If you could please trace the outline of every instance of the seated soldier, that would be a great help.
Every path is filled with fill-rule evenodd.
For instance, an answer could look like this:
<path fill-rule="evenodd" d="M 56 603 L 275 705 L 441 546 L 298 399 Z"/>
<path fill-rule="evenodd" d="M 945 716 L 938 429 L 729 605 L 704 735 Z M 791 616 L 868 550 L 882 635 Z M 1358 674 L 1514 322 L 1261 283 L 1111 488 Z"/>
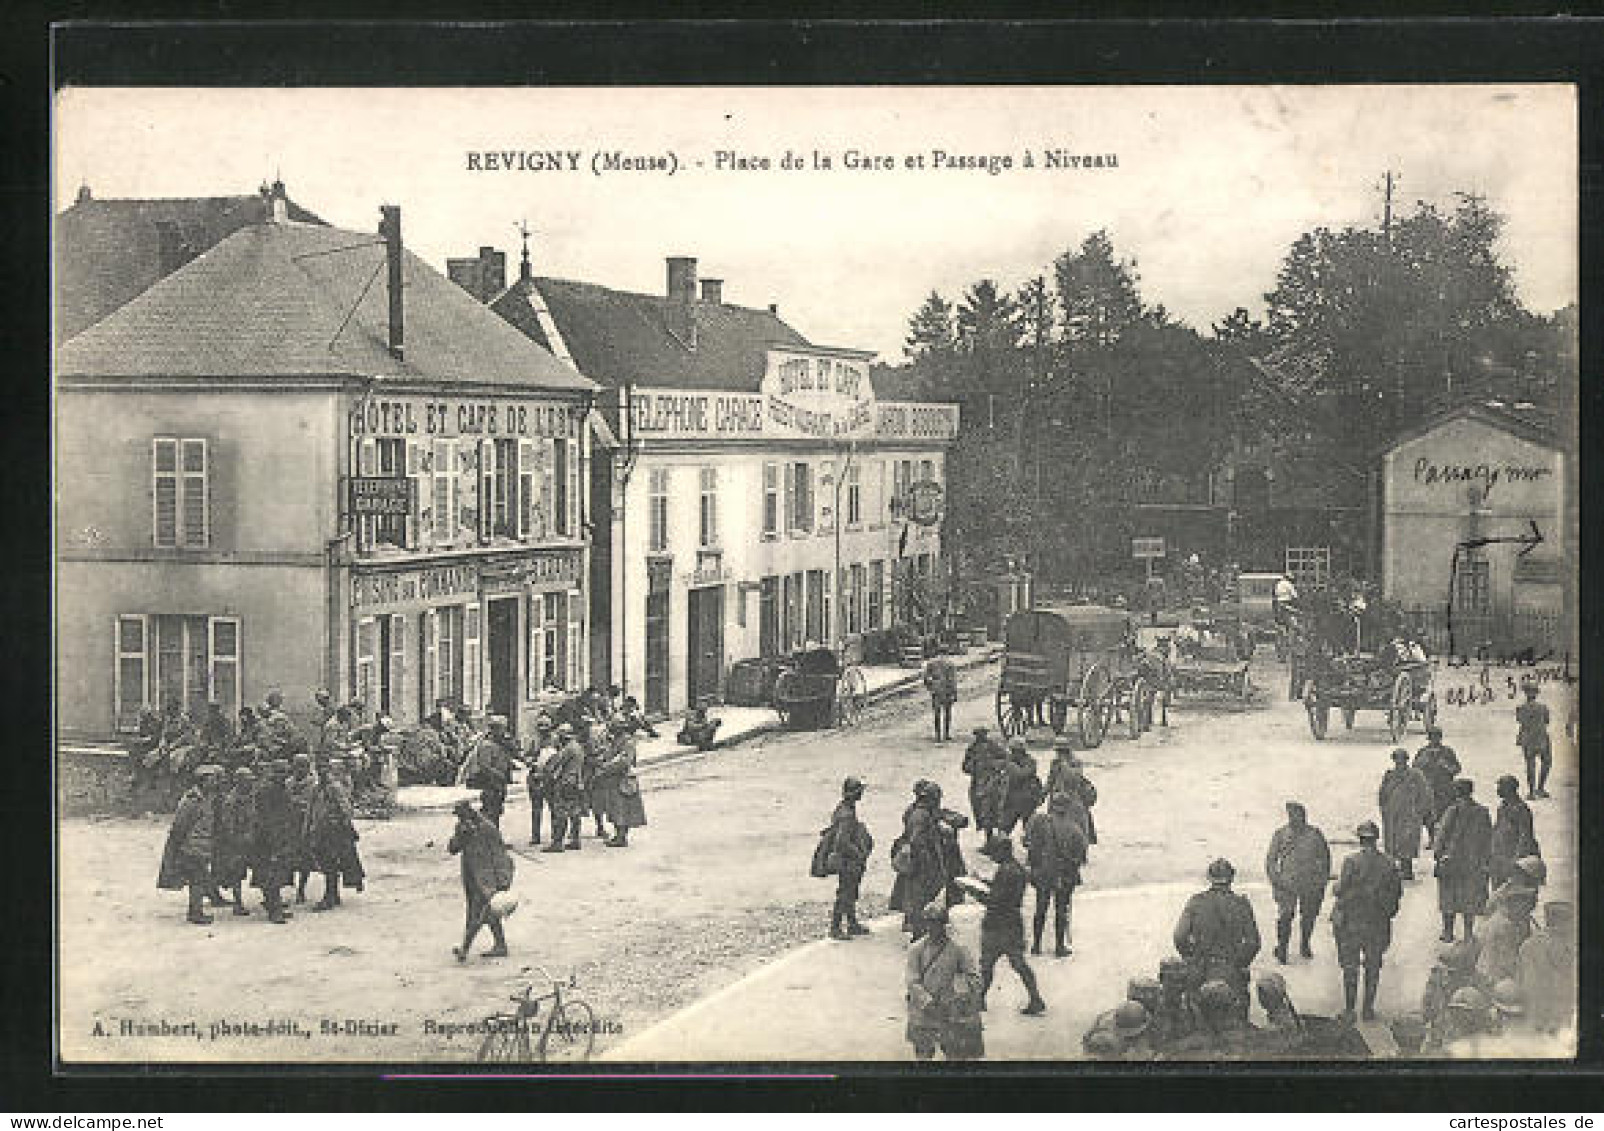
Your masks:
<path fill-rule="evenodd" d="M 1293 1004 L 1284 979 L 1278 972 L 1261 976 L 1257 985 L 1257 997 L 1267 1016 L 1267 1025 L 1252 1035 L 1250 1046 L 1254 1055 L 1274 1059 L 1320 1060 L 1342 1058 L 1367 1058 L 1371 1051 L 1368 1044 L 1355 1028 L 1334 1018 L 1300 1014 Z"/>
<path fill-rule="evenodd" d="M 722 720 L 710 718 L 706 704 L 699 704 L 687 715 L 676 739 L 680 745 L 694 746 L 698 749 L 705 751 L 711 749 L 715 743 L 717 730 L 722 724 Z"/>
<path fill-rule="evenodd" d="M 1218 978 L 1205 981 L 1193 996 L 1197 1018 L 1197 1028 L 1187 1037 L 1177 1042 L 1166 1055 L 1175 1059 L 1241 1059 L 1256 1055 L 1253 1047 L 1258 1030 L 1241 1016 L 1240 1003 L 1235 990 L 1226 982 Z"/>

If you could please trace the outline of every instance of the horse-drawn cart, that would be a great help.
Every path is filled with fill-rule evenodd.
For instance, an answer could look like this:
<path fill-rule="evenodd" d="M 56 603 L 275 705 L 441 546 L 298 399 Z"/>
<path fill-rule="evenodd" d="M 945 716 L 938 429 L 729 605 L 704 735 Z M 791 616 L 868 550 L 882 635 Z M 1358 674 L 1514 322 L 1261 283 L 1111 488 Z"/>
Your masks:
<path fill-rule="evenodd" d="M 1251 689 L 1249 674 L 1251 643 L 1244 646 L 1243 637 L 1238 625 L 1209 621 L 1195 621 L 1169 638 L 1166 651 L 1171 680 L 1170 686 L 1177 695 L 1218 696 L 1226 695 L 1246 699 Z"/>
<path fill-rule="evenodd" d="M 1306 657 L 1303 662 L 1303 698 L 1312 735 L 1318 740 L 1327 737 L 1331 709 L 1340 710 L 1345 728 L 1352 729 L 1359 710 L 1385 710 L 1391 742 L 1401 742 L 1411 722 L 1418 718 L 1427 729 L 1434 724 L 1438 712 L 1430 663 L 1415 661 L 1400 663 L 1385 653 L 1381 655 L 1355 654 Z"/>
<path fill-rule="evenodd" d="M 996 699 L 997 722 L 1004 736 L 1023 736 L 1031 726 L 1050 725 L 1055 733 L 1062 733 L 1073 709 L 1082 746 L 1098 747 L 1109 728 L 1122 722 L 1133 739 L 1150 726 L 1155 685 L 1149 669 L 1156 660 L 1143 654 L 1136 641 L 1135 621 L 1124 611 L 1098 606 L 1065 606 L 1016 612 L 1007 619 L 1004 633 L 1005 651 Z"/>
<path fill-rule="evenodd" d="M 856 665 L 843 662 L 834 650 L 819 648 L 794 654 L 777 676 L 774 687 L 773 704 L 784 726 L 796 728 L 813 728 L 849 725 L 858 721 L 867 701 L 867 687 L 864 675 Z"/>

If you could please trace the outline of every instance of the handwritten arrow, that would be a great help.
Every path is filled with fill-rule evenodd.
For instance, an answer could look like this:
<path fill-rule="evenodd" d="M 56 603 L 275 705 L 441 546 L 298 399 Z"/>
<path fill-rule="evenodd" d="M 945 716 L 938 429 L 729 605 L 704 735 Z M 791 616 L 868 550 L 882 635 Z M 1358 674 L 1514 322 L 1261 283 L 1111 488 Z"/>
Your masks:
<path fill-rule="evenodd" d="M 1524 557 L 1545 540 L 1535 520 L 1529 519 L 1529 532 L 1518 536 L 1488 537 L 1468 540 L 1458 543 L 1458 547 L 1463 550 L 1479 548 L 1494 544 L 1518 544 L 1524 546 L 1517 556 Z"/>

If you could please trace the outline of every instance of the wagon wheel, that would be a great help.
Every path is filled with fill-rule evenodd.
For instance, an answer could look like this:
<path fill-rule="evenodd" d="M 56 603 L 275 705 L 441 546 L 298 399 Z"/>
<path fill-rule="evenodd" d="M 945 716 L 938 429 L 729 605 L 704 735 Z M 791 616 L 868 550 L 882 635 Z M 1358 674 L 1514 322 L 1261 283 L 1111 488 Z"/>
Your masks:
<path fill-rule="evenodd" d="M 789 690 L 794 680 L 794 675 L 790 672 L 782 672 L 776 680 L 773 697 L 774 706 L 782 726 L 788 728 L 792 723 L 794 711 L 789 696 Z"/>
<path fill-rule="evenodd" d="M 1030 707 L 1015 700 L 1007 689 L 999 687 L 996 697 L 996 714 L 999 731 L 1005 737 L 1023 737 L 1028 729 L 1030 719 Z"/>
<path fill-rule="evenodd" d="M 1428 729 L 1436 725 L 1438 710 L 1437 700 L 1434 692 L 1429 692 L 1421 709 L 1420 713 L 1424 726 Z"/>
<path fill-rule="evenodd" d="M 855 725 L 860 720 L 866 703 L 867 691 L 866 681 L 860 669 L 854 666 L 849 666 L 842 672 L 837 681 L 835 689 L 835 710 L 837 726 Z"/>
<path fill-rule="evenodd" d="M 1351 730 L 1354 725 L 1356 717 L 1356 708 L 1349 706 L 1345 706 L 1340 709 L 1345 729 Z"/>
<path fill-rule="evenodd" d="M 1129 738 L 1138 739 L 1145 728 L 1143 719 L 1145 703 L 1150 694 L 1149 686 L 1144 678 L 1138 675 L 1133 680 L 1129 688 L 1127 726 Z"/>
<path fill-rule="evenodd" d="M 1304 700 L 1312 735 L 1317 740 L 1323 740 L 1328 733 L 1330 705 L 1322 700 L 1312 687 L 1306 692 Z"/>
<path fill-rule="evenodd" d="M 1083 746 L 1089 750 L 1100 745 L 1107 730 L 1111 712 L 1111 706 L 1107 699 L 1110 681 L 1107 671 L 1100 665 L 1095 665 L 1084 674 L 1078 700 L 1078 726 Z"/>
<path fill-rule="evenodd" d="M 1391 740 L 1395 743 L 1401 741 L 1407 730 L 1413 711 L 1412 703 L 1413 697 L 1412 686 L 1407 675 L 1401 672 L 1396 678 L 1392 690 L 1388 718 Z"/>

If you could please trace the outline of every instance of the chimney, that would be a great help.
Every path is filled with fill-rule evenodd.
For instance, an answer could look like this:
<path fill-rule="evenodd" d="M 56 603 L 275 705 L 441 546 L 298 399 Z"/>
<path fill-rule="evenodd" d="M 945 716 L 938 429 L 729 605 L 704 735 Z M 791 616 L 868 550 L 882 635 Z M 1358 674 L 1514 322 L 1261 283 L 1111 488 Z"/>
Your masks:
<path fill-rule="evenodd" d="M 85 181 L 77 191 L 76 202 L 82 204 L 90 201 L 92 198 L 91 190 L 89 184 Z"/>
<path fill-rule="evenodd" d="M 380 209 L 381 213 L 380 234 L 385 238 L 388 292 L 388 350 L 397 361 L 404 360 L 404 341 L 401 216 L 399 206 L 383 205 Z"/>
<path fill-rule="evenodd" d="M 288 221 L 287 208 L 287 196 L 284 184 L 281 179 L 275 179 L 271 187 L 269 202 L 269 220 L 274 223 L 284 223 Z"/>
<path fill-rule="evenodd" d="M 701 281 L 701 297 L 704 302 L 712 304 L 722 304 L 722 279 L 704 278 Z"/>
<path fill-rule="evenodd" d="M 697 288 L 697 260 L 693 257 L 668 257 L 666 261 L 667 265 L 667 296 L 688 306 L 695 301 Z"/>
<path fill-rule="evenodd" d="M 489 246 L 480 246 L 476 258 L 456 258 L 447 260 L 447 276 L 454 282 L 482 302 L 489 302 L 505 290 L 506 254 Z"/>
<path fill-rule="evenodd" d="M 778 316 L 778 308 L 777 303 L 770 303 L 768 306 L 768 310 L 771 316 Z"/>

